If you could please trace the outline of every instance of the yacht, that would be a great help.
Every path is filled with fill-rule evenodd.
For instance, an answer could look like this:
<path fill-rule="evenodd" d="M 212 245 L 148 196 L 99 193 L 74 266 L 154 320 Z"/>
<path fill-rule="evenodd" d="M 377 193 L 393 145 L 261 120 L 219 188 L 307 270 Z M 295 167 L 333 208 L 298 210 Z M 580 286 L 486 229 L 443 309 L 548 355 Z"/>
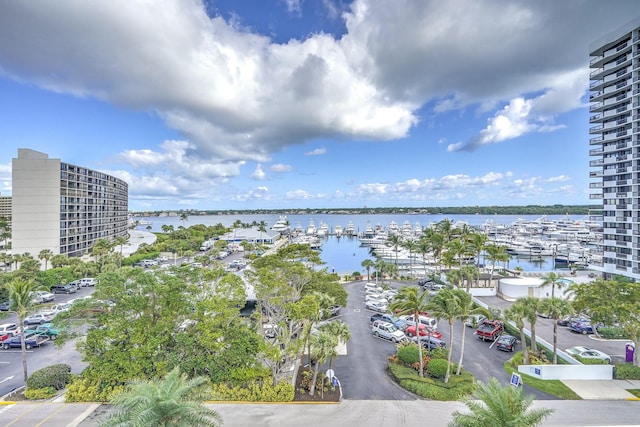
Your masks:
<path fill-rule="evenodd" d="M 286 216 L 280 216 L 278 220 L 274 224 L 271 228 L 273 231 L 281 233 L 287 232 L 289 229 L 289 223 Z"/>
<path fill-rule="evenodd" d="M 334 233 L 337 238 L 339 238 L 342 236 L 343 232 L 342 226 L 338 224 L 334 228 Z"/>
<path fill-rule="evenodd" d="M 305 234 L 308 236 L 315 236 L 317 231 L 317 230 L 313 221 L 313 219 L 310 219 L 309 225 L 307 227 Z"/>
<path fill-rule="evenodd" d="M 352 221 L 349 221 L 345 229 L 344 230 L 344 234 L 348 236 L 352 236 L 356 235 L 356 231 L 354 225 Z"/>

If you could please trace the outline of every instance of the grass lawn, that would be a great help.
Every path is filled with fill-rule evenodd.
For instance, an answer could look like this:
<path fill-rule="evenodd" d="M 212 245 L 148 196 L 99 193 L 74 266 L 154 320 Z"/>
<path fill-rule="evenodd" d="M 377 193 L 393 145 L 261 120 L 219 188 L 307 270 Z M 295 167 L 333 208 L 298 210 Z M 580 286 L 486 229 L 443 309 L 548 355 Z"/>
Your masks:
<path fill-rule="evenodd" d="M 522 361 L 522 356 L 521 352 L 517 352 L 513 358 L 504 363 L 504 367 L 506 372 L 510 375 L 515 372 L 520 374 L 523 382 L 529 386 L 544 392 L 566 400 L 582 400 L 579 396 L 559 380 L 543 380 L 532 377 L 528 375 L 517 372 L 517 367 Z"/>

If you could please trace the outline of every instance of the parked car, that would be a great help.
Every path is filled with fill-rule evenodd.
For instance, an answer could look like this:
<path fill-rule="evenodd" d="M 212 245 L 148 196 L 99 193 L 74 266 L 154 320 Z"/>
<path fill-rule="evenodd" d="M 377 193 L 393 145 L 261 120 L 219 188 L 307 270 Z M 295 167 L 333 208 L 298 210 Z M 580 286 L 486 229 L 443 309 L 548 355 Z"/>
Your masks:
<path fill-rule="evenodd" d="M 377 320 L 387 321 L 385 322 L 391 323 L 399 329 L 405 331 L 408 326 L 406 322 L 402 319 L 397 316 L 387 313 L 375 313 L 370 318 L 371 324 Z"/>
<path fill-rule="evenodd" d="M 45 303 L 53 301 L 55 299 L 55 295 L 53 293 L 44 291 L 35 291 L 33 295 L 34 295 L 33 300 L 36 303 Z"/>
<path fill-rule="evenodd" d="M 42 335 L 47 337 L 52 340 L 55 340 L 59 334 L 58 330 L 52 327 L 52 326 L 49 322 L 44 324 L 40 325 L 33 329 L 29 329 L 25 330 L 25 334 L 29 335 L 34 334 Z"/>
<path fill-rule="evenodd" d="M 369 283 L 365 283 L 364 288 L 365 291 L 374 290 L 379 290 L 381 293 L 383 290 L 381 287 L 374 283 L 368 282 Z"/>
<path fill-rule="evenodd" d="M 486 319 L 486 316 L 485 316 L 481 314 L 472 314 L 466 319 L 464 323 L 466 327 L 468 327 L 477 328 L 477 327 L 482 321 Z"/>
<path fill-rule="evenodd" d="M 429 349 L 446 348 L 446 344 L 442 339 L 435 337 L 420 337 L 420 343 L 427 349 Z M 417 343 L 417 337 L 413 337 L 412 340 L 413 342 Z"/>
<path fill-rule="evenodd" d="M 374 336 L 386 339 L 396 343 L 406 340 L 405 334 L 393 325 L 394 324 L 378 320 L 372 323 L 372 332 Z"/>
<path fill-rule="evenodd" d="M 25 335 L 25 348 L 28 350 L 35 347 L 39 347 L 42 343 L 48 340 L 48 337 L 42 336 L 35 334 L 30 335 Z M 21 348 L 21 338 L 19 334 L 6 340 L 2 343 L 2 347 L 6 350 L 12 348 Z"/>
<path fill-rule="evenodd" d="M 76 287 L 69 284 L 65 284 L 63 285 L 55 285 L 51 287 L 51 292 L 55 294 L 59 293 L 68 294 L 74 293 L 78 291 Z"/>
<path fill-rule="evenodd" d="M 67 302 L 65 303 L 54 304 L 54 305 L 50 307 L 51 311 L 58 313 L 69 310 L 71 306 L 71 303 Z"/>
<path fill-rule="evenodd" d="M 9 301 L 5 301 L 1 303 L 0 304 L 0 311 L 9 311 L 11 302 Z"/>
<path fill-rule="evenodd" d="M 484 341 L 489 340 L 494 341 L 501 335 L 504 330 L 504 325 L 501 321 L 497 320 L 492 320 L 484 319 L 478 326 L 476 330 L 476 334 L 478 338 Z"/>
<path fill-rule="evenodd" d="M 571 322 L 590 322 L 590 319 L 586 317 L 578 316 L 565 316 L 557 320 L 557 324 L 560 326 L 570 326 Z"/>
<path fill-rule="evenodd" d="M 381 295 L 366 295 L 365 298 L 365 302 L 374 301 L 382 302 L 383 303 L 388 304 L 388 299 Z"/>
<path fill-rule="evenodd" d="M 84 278 L 80 280 L 80 285 L 83 287 L 91 287 L 95 286 L 97 282 L 95 278 Z"/>
<path fill-rule="evenodd" d="M 429 327 L 433 330 L 437 330 L 437 319 L 421 315 L 420 315 L 418 319 L 419 323 L 423 324 Z M 415 326 L 416 322 L 415 323 L 414 315 L 404 315 L 399 317 L 406 321 L 409 326 Z"/>
<path fill-rule="evenodd" d="M 378 312 L 383 313 L 388 311 L 388 306 L 386 303 L 377 301 L 368 301 L 370 302 L 366 302 L 365 307 L 370 310 Z"/>
<path fill-rule="evenodd" d="M 47 323 L 53 320 L 53 317 L 55 317 L 55 314 L 47 313 L 41 312 L 43 313 L 36 313 L 29 316 L 24 319 L 24 325 L 43 324 Z"/>
<path fill-rule="evenodd" d="M 0 335 L 8 335 L 11 337 L 18 334 L 19 333 L 17 324 L 13 323 L 6 323 L 4 324 L 0 324 Z"/>
<path fill-rule="evenodd" d="M 420 324 L 419 323 L 418 330 L 421 337 L 432 336 L 438 338 L 442 338 L 442 333 L 427 326 L 428 325 Z M 405 334 L 409 337 L 414 337 L 416 334 L 416 325 L 410 325 L 405 329 Z"/>
<path fill-rule="evenodd" d="M 574 332 L 583 334 L 584 335 L 589 334 L 593 334 L 594 332 L 593 327 L 591 323 L 587 321 L 574 321 L 576 322 L 571 322 L 569 329 Z"/>
<path fill-rule="evenodd" d="M 605 353 L 598 350 L 591 349 L 587 347 L 581 346 L 577 346 L 564 350 L 569 354 L 573 356 L 577 356 L 583 359 L 597 359 L 602 360 L 609 364 L 611 363 L 611 356 Z"/>
<path fill-rule="evenodd" d="M 69 285 L 73 286 L 79 291 L 82 286 L 81 280 L 76 280 L 71 282 L 70 281 Z"/>
<path fill-rule="evenodd" d="M 507 351 L 512 352 L 514 351 L 517 340 L 514 336 L 506 334 L 502 334 L 495 342 L 496 348 L 503 351 Z"/>

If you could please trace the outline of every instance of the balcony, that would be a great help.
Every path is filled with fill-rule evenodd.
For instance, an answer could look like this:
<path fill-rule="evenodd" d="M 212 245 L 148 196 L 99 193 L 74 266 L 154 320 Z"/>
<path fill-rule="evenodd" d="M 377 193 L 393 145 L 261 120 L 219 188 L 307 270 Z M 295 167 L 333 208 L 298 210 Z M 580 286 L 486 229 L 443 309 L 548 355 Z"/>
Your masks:
<path fill-rule="evenodd" d="M 589 162 L 589 166 L 591 167 L 595 167 L 604 165 L 604 160 L 602 159 L 595 159 L 597 160 L 592 160 Z"/>
<path fill-rule="evenodd" d="M 590 194 L 589 197 L 591 199 L 603 199 L 603 195 L 599 193 L 595 194 Z"/>

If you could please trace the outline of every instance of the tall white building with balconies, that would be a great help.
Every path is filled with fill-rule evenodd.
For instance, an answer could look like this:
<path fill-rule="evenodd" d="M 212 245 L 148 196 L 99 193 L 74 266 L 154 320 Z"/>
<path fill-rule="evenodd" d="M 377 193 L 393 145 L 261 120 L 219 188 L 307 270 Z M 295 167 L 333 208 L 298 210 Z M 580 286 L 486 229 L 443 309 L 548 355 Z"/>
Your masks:
<path fill-rule="evenodd" d="M 17 158 L 12 159 L 12 253 L 17 254 L 29 253 L 36 258 L 42 249 L 49 249 L 54 254 L 64 254 L 70 257 L 85 256 L 98 239 L 112 240 L 118 236 L 126 236 L 128 228 L 128 184 L 122 180 L 101 172 L 63 162 L 59 159 L 49 158 L 47 154 L 28 149 L 19 149 Z"/>
<path fill-rule="evenodd" d="M 603 222 L 602 261 L 593 262 L 591 267 L 604 273 L 605 279 L 617 274 L 640 280 L 640 19 L 636 19 L 590 45 L 590 157 L 590 177 L 595 180 L 589 184 L 593 192 L 590 196 L 592 200 L 602 200 L 602 209 L 592 213 L 592 218 Z"/>

